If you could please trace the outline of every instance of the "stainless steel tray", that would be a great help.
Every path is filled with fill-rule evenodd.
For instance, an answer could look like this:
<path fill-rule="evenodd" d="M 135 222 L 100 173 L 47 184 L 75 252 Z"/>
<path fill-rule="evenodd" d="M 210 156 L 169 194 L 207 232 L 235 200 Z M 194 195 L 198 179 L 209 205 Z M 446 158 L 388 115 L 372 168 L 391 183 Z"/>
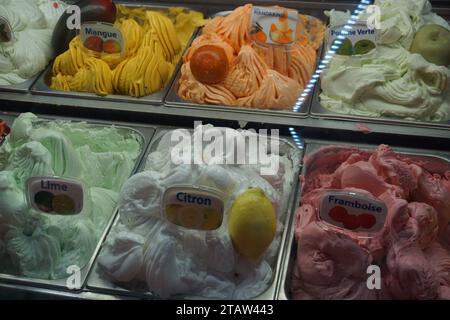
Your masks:
<path fill-rule="evenodd" d="M 55 90 L 50 87 L 52 75 L 52 70 L 54 61 L 53 60 L 31 88 L 31 92 L 34 94 L 44 95 L 59 96 L 70 98 L 75 98 L 106 101 L 114 101 L 141 104 L 162 105 L 165 97 L 171 86 L 176 76 L 178 71 L 182 64 L 182 56 L 198 33 L 196 29 L 191 36 L 186 46 L 181 52 L 180 57 L 168 82 L 164 88 L 150 95 L 138 98 L 129 96 L 115 94 L 111 94 L 103 97 L 93 93 L 85 92 L 67 91 Z M 171 6 L 169 5 L 138 3 L 133 3 L 117 1 L 116 3 L 125 5 L 128 7 L 143 7 L 149 9 L 166 10 Z M 187 10 L 192 10 L 191 7 L 182 6 Z M 206 13 L 204 9 L 202 13 Z"/>
<path fill-rule="evenodd" d="M 19 276 L 0 273 L 0 284 L 6 284 L 21 285 L 31 287 L 37 287 L 49 289 L 54 289 L 62 291 L 80 292 L 84 288 L 88 273 L 92 266 L 96 256 L 107 233 L 117 213 L 117 208 L 116 208 L 109 219 L 98 241 L 98 243 L 87 264 L 81 270 L 81 288 L 78 290 L 71 290 L 66 287 L 66 278 L 62 279 L 49 280 L 29 278 Z M 47 120 L 69 120 L 75 122 L 83 121 L 95 127 L 110 126 L 113 124 L 118 128 L 132 132 L 134 132 L 140 140 L 142 149 L 136 160 L 135 165 L 130 175 L 134 174 L 141 164 L 143 157 L 156 130 L 153 126 L 136 125 L 128 123 L 102 121 L 86 119 L 64 117 L 50 116 L 45 115 L 41 116 L 36 114 L 40 119 Z M 0 112 L 0 119 L 5 119 L 10 127 L 18 114 Z"/>
<path fill-rule="evenodd" d="M 319 81 L 314 90 L 310 112 L 311 118 L 327 119 L 336 120 L 357 121 L 357 122 L 361 121 L 377 123 L 389 124 L 394 125 L 413 126 L 417 126 L 429 128 L 450 128 L 450 120 L 441 122 L 423 121 L 419 121 L 405 120 L 398 118 L 378 117 L 380 118 L 363 116 L 351 115 L 336 113 L 325 108 L 321 105 L 319 97 L 321 92 L 320 81 Z"/>
<path fill-rule="evenodd" d="M 396 125 L 413 126 L 417 126 L 431 128 L 450 128 L 450 120 L 439 122 L 414 120 L 405 120 L 400 118 L 386 117 L 378 117 L 380 118 L 354 115 L 343 114 L 337 113 L 327 109 L 322 106 L 319 99 L 321 92 L 321 80 L 319 80 L 314 89 L 310 111 L 311 118 L 320 118 L 338 120 L 361 121 Z M 450 9 L 438 8 L 432 11 L 443 17 L 450 21 Z M 325 46 L 322 52 L 322 60 L 327 52 Z"/>
<path fill-rule="evenodd" d="M 286 241 L 287 245 L 285 252 L 279 284 L 277 291 L 277 300 L 287 300 L 291 299 L 290 287 L 292 271 L 296 261 L 297 249 L 297 244 L 295 238 L 295 213 L 290 225 L 288 236 Z M 400 154 L 412 159 L 422 160 L 426 159 L 424 167 L 431 171 L 436 170 L 433 168 L 439 168 L 443 165 L 447 166 L 450 170 L 450 152 L 434 151 L 426 151 L 418 149 L 392 147 L 394 150 Z M 372 150 L 376 149 L 377 145 L 359 144 L 346 145 L 335 141 L 309 140 L 306 142 L 305 157 L 310 154 L 325 146 L 335 146 L 338 148 L 358 148 L 364 150 Z M 298 208 L 301 200 L 301 190 L 302 186 L 300 186 L 300 190 L 296 202 L 295 207 Z M 301 172 L 302 177 L 306 174 L 308 169 L 306 165 L 303 165 Z"/>
<path fill-rule="evenodd" d="M 205 110 L 212 110 L 237 113 L 243 113 L 255 115 L 262 114 L 284 117 L 306 118 L 309 112 L 312 101 L 312 93 L 309 94 L 305 100 L 300 111 L 296 112 L 289 110 L 274 110 L 264 109 L 248 108 L 224 105 L 200 104 L 185 100 L 178 96 L 177 92 L 178 90 L 178 83 L 181 76 L 181 66 L 178 71 L 175 79 L 172 83 L 171 87 L 165 101 L 165 105 L 169 107 L 178 107 Z M 322 56 L 323 45 L 318 49 L 315 67 L 317 67 Z M 232 11 L 220 11 L 212 15 L 212 17 L 229 15 Z M 302 10 L 301 13 L 305 14 L 309 14 L 318 20 L 318 18 L 314 16 L 307 10 Z M 200 35 L 201 31 L 197 33 Z"/>
<path fill-rule="evenodd" d="M 40 72 L 31 78 L 21 83 L 20 83 L 13 85 L 0 85 L 0 92 L 4 91 L 11 92 L 21 92 L 25 93 L 29 92 L 32 86 L 41 75 L 44 71 L 40 71 Z M 47 66 L 46 68 L 43 70 L 46 70 Z"/>
<path fill-rule="evenodd" d="M 273 276 L 271 285 L 260 295 L 252 299 L 255 300 L 271 300 L 275 299 L 276 289 L 278 285 L 279 277 L 284 256 L 289 226 L 288 224 L 293 218 L 294 206 L 293 202 L 295 196 L 298 192 L 298 176 L 303 150 L 300 151 L 289 139 L 284 138 L 280 138 L 280 154 L 290 154 L 294 170 L 294 178 L 292 188 L 289 195 L 285 195 L 285 199 L 287 204 L 286 209 L 287 211 L 284 220 L 285 229 L 281 235 L 281 240 L 276 259 L 276 264 L 274 268 Z M 147 283 L 133 283 L 128 287 L 121 286 L 112 282 L 101 274 L 97 260 L 88 278 L 87 287 L 89 291 L 112 295 L 132 296 L 132 297 L 148 299 L 157 299 L 156 295 L 147 290 Z M 156 133 L 147 152 L 142 161 L 139 171 L 143 171 L 145 167 L 147 155 L 154 151 L 162 135 L 168 131 L 168 127 L 163 128 L 159 128 Z M 205 299 L 204 297 L 179 295 L 171 297 L 171 299 Z M 114 226 L 119 222 L 119 216 L 118 214 L 111 230 L 113 230 Z"/>

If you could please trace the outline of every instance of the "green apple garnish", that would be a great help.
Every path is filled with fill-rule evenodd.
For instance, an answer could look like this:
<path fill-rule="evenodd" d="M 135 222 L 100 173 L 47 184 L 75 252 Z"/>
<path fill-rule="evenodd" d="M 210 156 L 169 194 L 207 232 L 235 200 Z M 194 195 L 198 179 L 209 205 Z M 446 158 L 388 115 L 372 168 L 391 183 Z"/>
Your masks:
<path fill-rule="evenodd" d="M 450 30 L 436 24 L 430 24 L 424 26 L 419 29 L 415 36 L 410 52 L 420 54 L 429 62 L 442 66 L 450 66 Z"/>

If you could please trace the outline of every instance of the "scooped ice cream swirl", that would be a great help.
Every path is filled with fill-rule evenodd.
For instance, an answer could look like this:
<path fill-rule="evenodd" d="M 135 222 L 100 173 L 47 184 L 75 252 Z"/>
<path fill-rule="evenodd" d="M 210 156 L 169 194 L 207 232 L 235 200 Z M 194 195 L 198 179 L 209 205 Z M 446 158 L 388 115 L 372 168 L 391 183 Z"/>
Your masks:
<path fill-rule="evenodd" d="M 250 19 L 252 8 L 251 3 L 236 9 L 225 17 L 219 16 L 210 21 L 204 28 L 202 34 L 193 43 L 184 56 L 184 64 L 181 70 L 181 77 L 178 84 L 178 95 L 184 99 L 200 103 L 267 109 L 288 109 L 293 107 L 301 91 L 306 85 L 313 73 L 317 56 L 317 50 L 320 46 L 323 39 L 325 28 L 320 21 L 300 14 L 297 26 L 297 33 L 296 42 L 288 48 L 262 45 L 255 43 L 250 34 Z M 217 64 L 221 66 L 228 66 L 227 70 L 216 71 L 206 69 L 211 67 L 210 63 L 205 63 L 201 66 L 197 66 L 197 60 L 200 64 L 207 60 L 195 57 L 207 47 L 211 55 L 223 53 Z M 197 77 L 197 73 L 217 74 L 213 82 L 206 82 Z"/>
<path fill-rule="evenodd" d="M 449 166 L 441 163 L 434 165 L 426 160 L 416 160 L 397 154 L 389 147 L 383 145 L 373 152 L 343 147 L 323 147 L 306 158 L 306 174 L 303 178 L 302 203 L 296 214 L 296 236 L 298 252 L 291 282 L 292 298 L 303 299 L 448 299 L 449 282 L 448 281 L 450 253 L 448 249 L 448 228 L 450 220 L 450 210 Z M 364 238 L 347 229 L 328 228 L 318 221 L 317 213 L 323 194 L 326 190 L 336 190 L 356 192 L 380 199 L 386 204 L 388 210 L 386 222 L 383 230 L 372 238 Z M 368 290 L 366 285 L 367 275 L 366 270 L 372 264 L 381 267 L 382 285 L 381 290 Z M 357 277 L 350 271 L 358 267 L 359 272 Z"/>
<path fill-rule="evenodd" d="M 219 160 L 228 154 L 216 154 L 211 158 L 203 156 L 204 164 L 176 165 L 171 160 L 171 138 L 173 131 L 164 134 L 148 157 L 145 170 L 129 179 L 122 189 L 119 200 L 120 220 L 108 237 L 98 258 L 100 274 L 105 278 L 127 288 L 140 288 L 144 286 L 159 297 L 166 298 L 180 295 L 209 298 L 248 299 L 261 294 L 267 287 L 273 275 L 273 262 L 279 247 L 279 238 L 283 229 L 284 215 L 287 208 L 285 198 L 289 194 L 293 181 L 291 175 L 293 169 L 291 160 L 282 155 L 278 174 L 262 176 L 259 171 L 262 164 L 252 165 L 223 165 Z M 201 231 L 188 229 L 183 227 L 177 228 L 163 217 L 161 210 L 164 192 L 169 186 L 186 185 L 214 188 L 222 191 L 225 206 L 223 225 L 213 231 Z M 253 199 L 258 199 L 259 208 L 256 213 L 262 216 L 267 209 L 273 206 L 276 217 L 276 238 L 265 251 L 255 245 L 251 247 L 244 241 L 239 242 L 238 238 L 249 235 L 236 234 L 243 222 L 245 212 L 252 214 L 247 205 Z M 216 128 L 208 125 L 197 127 L 196 132 L 188 134 L 192 137 L 202 130 L 205 134 L 214 132 L 218 134 L 225 132 L 223 128 Z M 190 142 L 185 144 L 183 150 L 196 152 Z M 231 130 L 242 137 L 255 134 Z M 205 142 L 203 150 L 213 146 Z"/>
<path fill-rule="evenodd" d="M 95 127 L 82 123 L 73 123 L 69 121 L 44 121 L 29 113 L 18 116 L 11 129 L 11 133 L 0 148 L 0 169 L 0 241 L 4 246 L 5 251 L 0 262 L 0 272 L 21 276 L 43 279 L 58 279 L 67 277 L 66 268 L 72 264 L 83 268 L 91 257 L 102 233 L 117 204 L 117 191 L 132 171 L 142 147 L 138 137 L 133 133 L 127 133 L 113 127 Z M 53 175 L 78 179 L 84 182 L 88 192 L 83 213 L 75 216 L 58 216 L 44 214 L 31 209 L 26 200 L 25 182 L 31 177 Z"/>
<path fill-rule="evenodd" d="M 194 11 L 184 12 L 183 8 L 171 8 L 167 11 L 154 11 L 141 8 L 128 8 L 122 5 L 117 5 L 119 15 L 114 25 L 122 32 L 125 47 L 123 54 L 117 53 L 98 53 L 85 48 L 81 42 L 79 36 L 75 37 L 69 45 L 69 50 L 58 56 L 54 62 L 51 88 L 64 91 L 91 92 L 101 96 L 116 94 L 138 97 L 147 96 L 160 90 L 168 83 L 182 52 L 190 37 L 197 27 L 202 26 L 204 22 L 202 14 Z"/>
<path fill-rule="evenodd" d="M 430 3 L 426 0 L 390 0 L 375 2 L 381 8 L 381 26 L 379 42 L 377 48 L 368 53 L 352 57 L 341 55 L 334 56 L 328 69 L 323 72 L 321 80 L 321 87 L 322 91 L 320 98 L 322 106 L 334 112 L 339 113 L 371 117 L 389 117 L 410 120 L 435 121 L 446 121 L 450 119 L 450 69 L 448 65 L 437 65 L 426 60 L 421 54 L 413 53 L 412 47 L 413 41 L 418 32 L 424 25 L 436 24 L 450 31 L 450 25 L 443 19 L 432 12 Z M 350 13 L 337 12 L 333 10 L 327 13 L 330 17 L 330 26 L 340 25 L 350 18 Z"/>
<path fill-rule="evenodd" d="M 9 42 L 0 40 L 0 85 L 12 85 L 21 83 L 36 75 L 45 68 L 51 59 L 53 54 L 53 50 L 51 46 L 51 38 L 54 26 L 61 15 L 67 6 L 67 4 L 61 1 L 25 0 L 5 0 L 0 2 L 0 17 L 6 18 L 12 30 L 12 38 Z"/>

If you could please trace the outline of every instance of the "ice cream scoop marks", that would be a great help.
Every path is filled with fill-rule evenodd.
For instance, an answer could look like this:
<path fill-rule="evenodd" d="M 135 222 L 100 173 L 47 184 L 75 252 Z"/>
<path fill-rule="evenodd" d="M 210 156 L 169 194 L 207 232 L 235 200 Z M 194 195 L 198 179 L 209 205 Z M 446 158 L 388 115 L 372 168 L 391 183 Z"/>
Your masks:
<path fill-rule="evenodd" d="M 171 160 L 173 164 L 178 165 L 254 165 L 259 165 L 261 175 L 276 175 L 279 169 L 279 149 L 280 145 L 279 134 L 279 130 L 275 129 L 271 129 L 269 136 L 266 129 L 259 130 L 257 134 L 255 130 L 240 131 L 227 128 L 217 128 L 206 126 L 202 126 L 200 122 L 196 121 L 194 125 L 195 129 L 193 134 L 185 129 L 181 129 L 172 131 L 170 138 L 171 147 L 170 148 Z"/>

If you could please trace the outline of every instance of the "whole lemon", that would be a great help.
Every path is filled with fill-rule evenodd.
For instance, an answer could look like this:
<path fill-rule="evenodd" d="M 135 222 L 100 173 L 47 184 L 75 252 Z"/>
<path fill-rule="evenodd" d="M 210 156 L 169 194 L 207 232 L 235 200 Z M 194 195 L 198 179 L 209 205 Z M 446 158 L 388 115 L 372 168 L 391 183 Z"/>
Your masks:
<path fill-rule="evenodd" d="M 265 251 L 269 246 L 275 237 L 277 220 L 275 210 L 271 202 L 262 189 L 258 188 L 251 188 L 239 195 L 234 202 L 230 210 L 228 225 L 229 233 L 234 246 L 237 252 L 241 255 L 251 260 L 257 260 Z"/>

